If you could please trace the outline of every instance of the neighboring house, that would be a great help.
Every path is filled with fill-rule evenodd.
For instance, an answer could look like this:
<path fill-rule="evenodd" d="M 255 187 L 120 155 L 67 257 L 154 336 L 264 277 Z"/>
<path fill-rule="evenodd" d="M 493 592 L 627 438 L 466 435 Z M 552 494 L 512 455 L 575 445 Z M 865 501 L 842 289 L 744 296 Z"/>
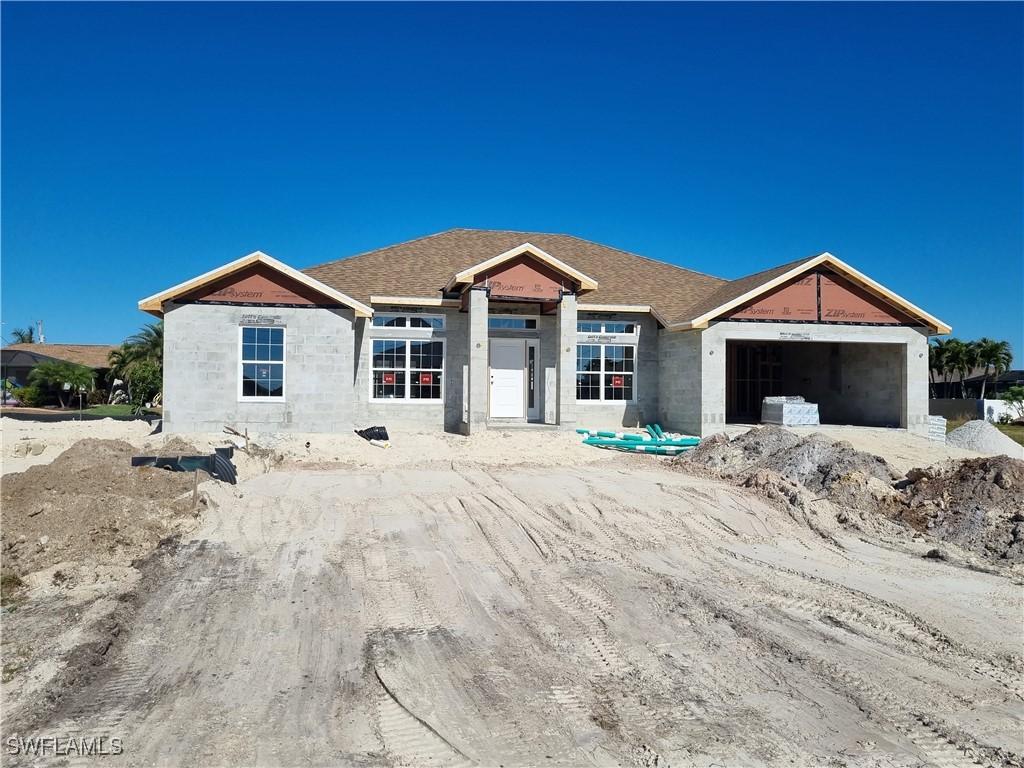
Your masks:
<path fill-rule="evenodd" d="M 982 381 L 985 380 L 985 395 L 987 399 L 996 399 L 999 393 L 1003 393 L 1010 387 L 1024 385 L 1024 370 L 1009 370 L 997 376 L 990 372 L 987 376 L 981 374 L 968 377 L 964 381 L 965 396 L 969 398 L 978 398 L 981 394 Z"/>
<path fill-rule="evenodd" d="M 926 434 L 928 413 L 928 336 L 949 333 L 950 327 L 827 252 L 735 280 L 725 280 L 566 235 L 456 229 L 299 271 L 258 251 L 139 302 L 140 308 L 165 320 L 164 427 L 167 432 L 220 431 L 226 423 L 253 431 L 339 432 L 374 424 L 471 432 L 494 425 L 631 426 L 657 421 L 666 428 L 705 436 L 729 422 L 758 422 L 762 396 L 799 393 L 818 405 L 824 422 L 901 427 Z"/>
<path fill-rule="evenodd" d="M 9 379 L 17 386 L 24 386 L 32 369 L 42 362 L 59 361 L 83 365 L 98 371 L 109 369 L 108 357 L 110 352 L 118 347 L 111 345 L 86 344 L 27 343 L 16 343 L 3 348 L 0 352 L 0 367 L 2 371 L 0 378 Z"/>

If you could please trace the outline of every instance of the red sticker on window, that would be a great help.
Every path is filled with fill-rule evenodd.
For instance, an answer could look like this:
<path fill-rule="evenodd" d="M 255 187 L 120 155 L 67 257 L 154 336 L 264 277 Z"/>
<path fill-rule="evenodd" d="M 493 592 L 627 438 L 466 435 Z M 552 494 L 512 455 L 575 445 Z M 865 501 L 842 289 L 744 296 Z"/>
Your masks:
<path fill-rule="evenodd" d="M 433 378 L 431 373 L 419 373 L 419 385 L 432 385 Z"/>
<path fill-rule="evenodd" d="M 611 386 L 615 388 L 620 388 L 624 386 L 624 377 L 620 375 L 613 375 L 611 378 Z"/>
<path fill-rule="evenodd" d="M 390 385 L 395 384 L 395 380 L 396 376 L 394 372 L 390 373 L 386 372 L 382 374 L 383 384 Z"/>

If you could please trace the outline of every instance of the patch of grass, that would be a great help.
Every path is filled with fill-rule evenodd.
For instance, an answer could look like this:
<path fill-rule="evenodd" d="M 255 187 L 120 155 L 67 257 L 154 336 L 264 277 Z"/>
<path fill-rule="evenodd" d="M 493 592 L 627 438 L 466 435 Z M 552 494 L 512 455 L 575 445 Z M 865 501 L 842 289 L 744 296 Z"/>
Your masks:
<path fill-rule="evenodd" d="M 995 426 L 1003 433 L 1019 444 L 1024 445 L 1024 425 L 1018 424 L 996 424 Z"/>
<path fill-rule="evenodd" d="M 102 405 L 91 406 L 85 409 L 85 413 L 91 415 L 105 417 L 124 417 L 131 416 L 133 406 L 129 404 L 108 404 Z M 156 413 L 151 408 L 146 413 Z"/>

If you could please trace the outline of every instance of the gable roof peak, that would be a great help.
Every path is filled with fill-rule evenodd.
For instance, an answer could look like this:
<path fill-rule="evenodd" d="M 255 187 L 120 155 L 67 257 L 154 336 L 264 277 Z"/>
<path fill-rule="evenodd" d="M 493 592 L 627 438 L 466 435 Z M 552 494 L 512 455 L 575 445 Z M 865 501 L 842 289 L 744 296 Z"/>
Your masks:
<path fill-rule="evenodd" d="M 292 280 L 320 294 L 352 309 L 357 317 L 372 317 L 371 308 L 336 289 L 280 261 L 261 251 L 257 250 L 212 270 L 153 295 L 140 300 L 138 304 L 139 309 L 162 318 L 164 303 L 190 293 L 218 280 L 227 277 L 255 264 L 263 264 Z"/>
<path fill-rule="evenodd" d="M 543 249 L 527 241 L 519 245 L 459 271 L 451 278 L 444 289 L 449 291 L 460 285 L 465 285 L 473 282 L 477 275 L 517 257 L 527 255 L 544 264 L 579 284 L 580 291 L 592 291 L 598 289 L 598 282 L 574 267 L 551 255 Z"/>
<path fill-rule="evenodd" d="M 774 289 L 823 264 L 828 266 L 841 275 L 858 283 L 889 304 L 920 320 L 938 334 L 950 333 L 951 327 L 872 279 L 826 250 L 815 256 L 797 260 L 766 270 L 739 278 L 723 285 L 704 299 L 691 306 L 686 313 L 670 324 L 671 329 L 682 330 L 707 327 L 710 321 L 726 312 Z"/>

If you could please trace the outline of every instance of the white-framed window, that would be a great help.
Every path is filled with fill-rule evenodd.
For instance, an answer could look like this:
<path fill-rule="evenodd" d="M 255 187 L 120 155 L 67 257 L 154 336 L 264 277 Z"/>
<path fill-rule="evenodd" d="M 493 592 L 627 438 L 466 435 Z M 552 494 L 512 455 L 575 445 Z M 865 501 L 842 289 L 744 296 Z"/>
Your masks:
<path fill-rule="evenodd" d="M 410 402 L 439 401 L 443 399 L 443 383 L 445 348 L 443 340 L 409 339 L 371 339 L 371 401 L 405 401 Z"/>
<path fill-rule="evenodd" d="M 240 326 L 239 331 L 239 400 L 251 401 L 283 402 L 285 394 L 285 328 L 279 327 Z"/>
<path fill-rule="evenodd" d="M 596 334 L 637 334 L 639 330 L 639 324 L 631 321 L 591 320 L 582 320 L 577 322 L 577 329 L 578 333 Z"/>
<path fill-rule="evenodd" d="M 418 328 L 440 330 L 445 329 L 445 319 L 443 315 L 395 314 L 379 314 L 375 313 L 372 319 L 372 326 L 383 328 Z"/>
<path fill-rule="evenodd" d="M 635 400 L 635 381 L 636 345 L 604 344 L 577 344 L 577 372 L 576 395 L 578 401 L 623 401 L 630 402 Z"/>
<path fill-rule="evenodd" d="M 533 317 L 506 315 L 490 315 L 488 318 L 488 328 L 492 330 L 537 330 L 537 318 Z"/>

